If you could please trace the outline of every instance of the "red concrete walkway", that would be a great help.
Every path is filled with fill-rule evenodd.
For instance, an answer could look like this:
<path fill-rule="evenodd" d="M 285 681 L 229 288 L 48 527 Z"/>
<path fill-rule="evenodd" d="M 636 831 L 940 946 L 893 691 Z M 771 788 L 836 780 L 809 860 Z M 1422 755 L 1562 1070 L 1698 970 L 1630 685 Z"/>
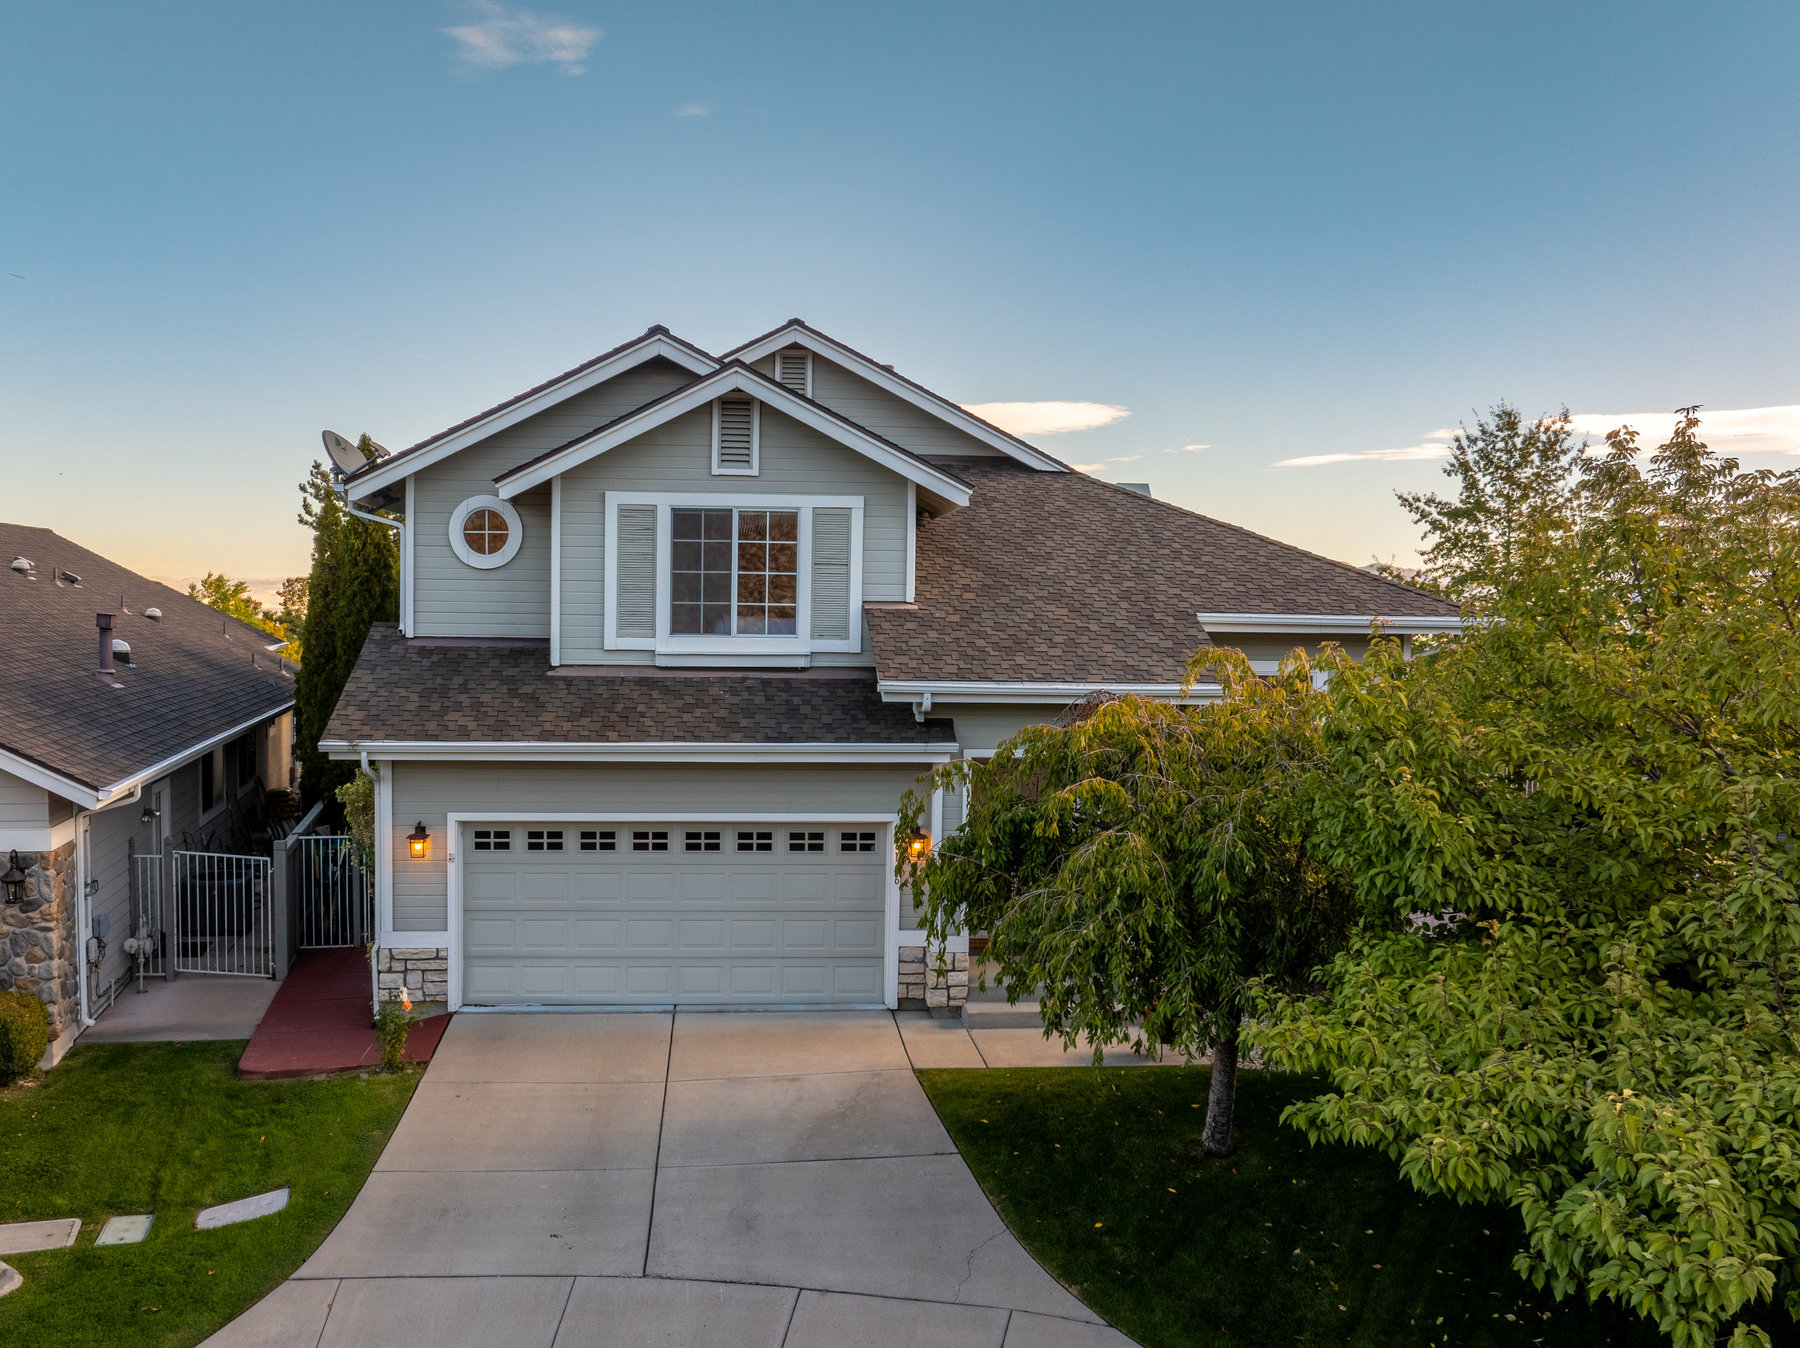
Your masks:
<path fill-rule="evenodd" d="M 239 1075 L 251 1079 L 272 1079 L 363 1069 L 380 1065 L 380 1053 L 371 1021 L 371 978 L 366 952 L 358 947 L 301 951 L 255 1030 L 238 1066 Z M 450 1019 L 448 1014 L 429 1017 L 413 1027 L 408 1038 L 407 1059 L 417 1062 L 429 1061 Z"/>

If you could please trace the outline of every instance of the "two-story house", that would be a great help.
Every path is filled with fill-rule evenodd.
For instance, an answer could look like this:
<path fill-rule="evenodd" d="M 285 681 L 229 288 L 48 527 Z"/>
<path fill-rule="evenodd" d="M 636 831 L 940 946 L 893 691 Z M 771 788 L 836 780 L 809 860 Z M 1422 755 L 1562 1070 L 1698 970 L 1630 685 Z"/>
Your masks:
<path fill-rule="evenodd" d="M 967 941 L 953 941 L 940 974 L 892 877 L 896 803 L 921 772 L 953 758 L 989 754 L 1012 733 L 1098 688 L 1178 697 L 1188 656 L 1214 641 L 1269 661 L 1298 644 L 1364 645 L 1374 619 L 1401 635 L 1456 627 L 1451 606 L 1396 583 L 1092 478 L 798 320 L 716 357 L 659 328 L 348 477 L 349 500 L 403 516 L 401 622 L 372 631 L 322 746 L 377 773 L 378 905 L 384 979 L 454 1006 L 952 1006 L 962 1002 Z M 930 833 L 956 827 L 957 802 L 937 801 Z"/>

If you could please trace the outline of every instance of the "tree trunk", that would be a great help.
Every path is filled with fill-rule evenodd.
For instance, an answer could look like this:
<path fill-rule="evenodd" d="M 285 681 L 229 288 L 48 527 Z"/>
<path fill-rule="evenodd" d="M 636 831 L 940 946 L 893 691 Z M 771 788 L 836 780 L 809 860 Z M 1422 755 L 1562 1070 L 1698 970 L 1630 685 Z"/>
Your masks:
<path fill-rule="evenodd" d="M 1233 1125 L 1238 1057 L 1238 1044 L 1235 1034 L 1228 1039 L 1223 1039 L 1213 1044 L 1211 1085 L 1201 1141 L 1202 1149 L 1208 1156 L 1225 1157 L 1235 1152 Z"/>

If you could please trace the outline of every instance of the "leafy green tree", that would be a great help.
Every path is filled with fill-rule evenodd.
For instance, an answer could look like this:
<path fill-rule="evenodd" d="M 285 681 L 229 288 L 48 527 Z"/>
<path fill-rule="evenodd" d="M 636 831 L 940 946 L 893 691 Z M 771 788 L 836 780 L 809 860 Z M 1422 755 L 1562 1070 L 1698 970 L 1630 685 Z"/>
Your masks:
<path fill-rule="evenodd" d="M 301 520 L 314 534 L 312 568 L 307 580 L 302 641 L 305 658 L 296 677 L 296 735 L 304 799 L 315 800 L 351 779 L 352 764 L 331 762 L 317 747 L 373 622 L 397 620 L 399 596 L 398 544 L 395 530 L 349 515 L 325 467 L 316 460 L 302 490 Z M 366 459 L 375 457 L 372 440 L 365 434 L 358 444 Z"/>
<path fill-rule="evenodd" d="M 265 611 L 255 600 L 246 581 L 233 579 L 224 574 L 209 571 L 200 582 L 188 584 L 187 595 L 213 608 L 272 635 L 285 638 L 285 631 L 274 615 Z"/>
<path fill-rule="evenodd" d="M 1504 433 L 1449 469 L 1463 484 L 1456 503 L 1417 497 L 1408 502 L 1433 535 L 1426 555 L 1477 622 L 1411 662 L 1383 641 L 1360 663 L 1332 655 L 1316 842 L 1329 860 L 1357 877 L 1368 921 L 1313 994 L 1271 988 L 1249 1035 L 1273 1066 L 1329 1072 L 1335 1089 L 1288 1112 L 1312 1138 L 1381 1147 L 1419 1190 L 1515 1206 L 1528 1238 L 1517 1268 L 1540 1286 L 1613 1298 L 1651 1318 L 1680 1345 L 1769 1340 L 1750 1317 L 1771 1296 L 1800 1311 L 1793 1261 L 1800 1227 L 1800 931 L 1797 763 L 1800 729 L 1800 476 L 1748 472 L 1706 450 L 1691 411 L 1644 466 L 1633 433 L 1614 431 L 1600 456 L 1571 453 L 1555 421 L 1530 434 Z M 1510 501 L 1485 492 L 1490 483 L 1535 482 Z"/>
<path fill-rule="evenodd" d="M 952 930 L 985 931 L 1000 981 L 1013 993 L 1039 987 L 1045 1024 L 1071 1046 L 1084 1036 L 1096 1047 L 1127 1043 L 1144 1052 L 1213 1053 L 1214 1071 L 1201 1145 L 1213 1156 L 1230 1153 L 1240 1026 L 1254 976 L 1293 986 L 1345 940 L 1355 912 L 1352 887 L 1319 861 L 1307 841 L 1306 785 L 1320 758 L 1319 697 L 1304 653 L 1293 653 L 1272 678 L 1258 678 L 1240 652 L 1206 650 L 1201 656 L 1224 685 L 1223 701 L 1200 706 L 1104 695 L 1078 705 L 1062 725 L 1023 729 L 986 762 L 959 761 L 937 771 L 902 806 L 902 836 L 923 818 L 932 788 L 958 789 L 970 802 L 965 822 L 909 876 L 923 899 L 929 941 L 939 949 Z"/>

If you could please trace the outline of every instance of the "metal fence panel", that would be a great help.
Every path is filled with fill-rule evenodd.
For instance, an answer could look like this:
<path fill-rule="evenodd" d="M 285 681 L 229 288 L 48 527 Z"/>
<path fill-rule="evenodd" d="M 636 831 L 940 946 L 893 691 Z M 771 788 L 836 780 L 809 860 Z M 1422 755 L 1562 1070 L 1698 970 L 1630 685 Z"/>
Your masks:
<path fill-rule="evenodd" d="M 289 852 L 298 858 L 289 902 L 298 912 L 298 949 L 365 946 L 374 936 L 374 888 L 355 839 L 345 834 L 289 838 Z"/>
<path fill-rule="evenodd" d="M 170 939 L 167 910 L 164 903 L 167 869 L 165 855 L 158 853 L 133 853 L 132 858 L 133 912 L 133 929 L 126 935 L 139 943 L 132 953 L 133 963 L 130 978 L 167 977 L 170 971 L 168 960 Z"/>
<path fill-rule="evenodd" d="M 173 956 L 178 972 L 274 978 L 274 947 L 267 858 L 225 853 L 177 851 L 174 855 L 168 906 L 172 910 Z"/>

